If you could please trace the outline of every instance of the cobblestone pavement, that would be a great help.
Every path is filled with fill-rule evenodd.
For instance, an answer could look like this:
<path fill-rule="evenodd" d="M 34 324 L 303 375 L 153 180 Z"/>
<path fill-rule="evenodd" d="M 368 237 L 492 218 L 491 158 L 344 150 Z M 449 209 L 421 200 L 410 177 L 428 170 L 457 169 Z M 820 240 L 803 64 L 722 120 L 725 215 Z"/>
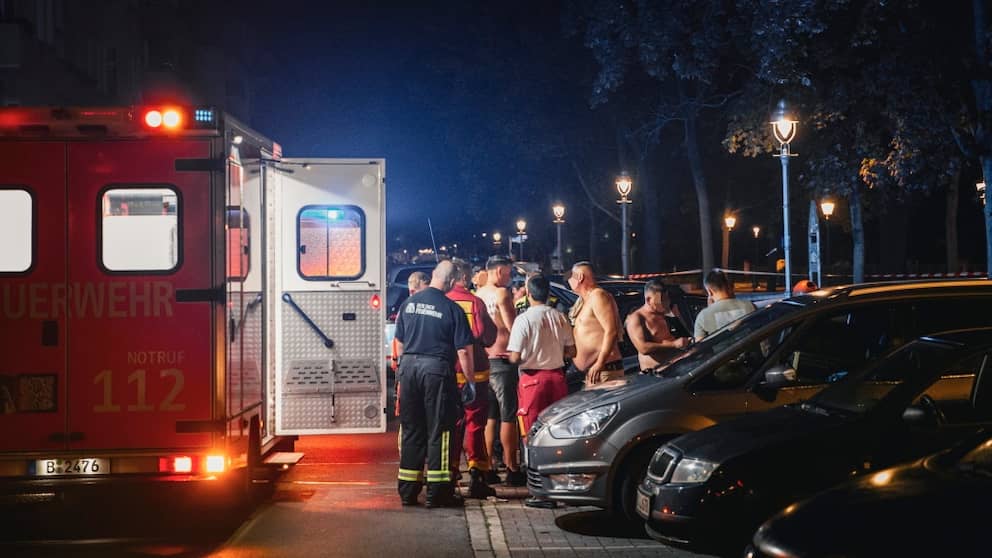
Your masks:
<path fill-rule="evenodd" d="M 590 507 L 560 507 L 553 510 L 529 508 L 523 505 L 526 489 L 507 489 L 500 486 L 497 497 L 485 501 L 467 500 L 465 511 L 474 556 L 479 558 L 588 557 L 670 557 L 687 558 L 704 556 L 667 546 L 649 539 L 638 526 L 629 526 L 611 519 L 605 511 Z"/>

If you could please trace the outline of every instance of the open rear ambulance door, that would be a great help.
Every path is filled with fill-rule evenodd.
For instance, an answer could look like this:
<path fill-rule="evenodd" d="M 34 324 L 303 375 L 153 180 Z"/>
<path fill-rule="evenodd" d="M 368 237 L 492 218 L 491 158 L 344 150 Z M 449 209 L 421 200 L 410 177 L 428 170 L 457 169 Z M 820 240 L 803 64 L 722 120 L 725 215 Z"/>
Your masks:
<path fill-rule="evenodd" d="M 278 220 L 274 240 L 275 292 L 271 293 L 275 306 L 273 331 L 275 350 L 276 431 L 277 435 L 378 432 L 385 431 L 384 312 L 381 307 L 384 294 L 384 160 L 352 159 L 283 159 L 275 164 L 279 178 L 265 186 Z"/>

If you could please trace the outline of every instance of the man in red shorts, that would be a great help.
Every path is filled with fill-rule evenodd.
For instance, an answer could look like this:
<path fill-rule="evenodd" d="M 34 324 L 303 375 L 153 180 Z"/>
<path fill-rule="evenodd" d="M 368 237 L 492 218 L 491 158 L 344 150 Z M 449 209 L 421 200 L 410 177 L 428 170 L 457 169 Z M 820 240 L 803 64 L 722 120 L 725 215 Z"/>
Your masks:
<path fill-rule="evenodd" d="M 524 443 L 532 425 L 541 411 L 569 393 L 564 373 L 564 359 L 574 357 L 576 350 L 571 326 L 564 314 L 547 305 L 550 289 L 549 280 L 542 275 L 531 275 L 526 282 L 527 297 L 531 306 L 514 320 L 507 347 L 510 363 L 519 364 L 518 401 L 517 417 Z M 533 507 L 555 507 L 553 502 L 531 498 L 524 503 Z"/>

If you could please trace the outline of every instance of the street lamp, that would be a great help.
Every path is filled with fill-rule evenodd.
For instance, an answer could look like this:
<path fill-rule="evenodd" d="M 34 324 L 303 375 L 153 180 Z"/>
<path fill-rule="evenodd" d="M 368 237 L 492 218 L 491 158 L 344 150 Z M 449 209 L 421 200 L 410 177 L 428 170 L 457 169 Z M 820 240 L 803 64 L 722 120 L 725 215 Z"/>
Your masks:
<path fill-rule="evenodd" d="M 527 224 L 524 219 L 518 219 L 516 223 L 519 242 L 520 248 L 520 261 L 523 261 L 523 244 L 526 238 L 525 229 Z"/>
<path fill-rule="evenodd" d="M 736 217 L 730 214 L 727 214 L 724 219 L 725 226 L 723 230 L 722 264 L 722 268 L 725 269 L 729 268 L 729 234 L 733 229 L 736 223 Z"/>
<path fill-rule="evenodd" d="M 555 218 L 553 222 L 556 226 L 556 233 L 557 237 L 555 253 L 555 259 L 552 266 L 555 271 L 563 271 L 564 267 L 563 267 L 561 235 L 562 224 L 564 223 L 565 205 L 558 203 L 552 207 L 553 214 Z"/>
<path fill-rule="evenodd" d="M 498 232 L 493 232 L 491 236 L 494 248 L 498 249 L 501 245 L 502 234 L 497 231 Z"/>
<path fill-rule="evenodd" d="M 790 294 L 792 289 L 791 274 L 791 263 L 790 250 L 791 246 L 789 230 L 788 160 L 796 154 L 790 152 L 790 143 L 796 135 L 798 122 L 787 113 L 785 101 L 781 100 L 773 117 L 772 126 L 775 137 L 780 143 L 780 152 L 776 157 L 780 158 L 782 166 L 783 188 L 783 225 L 784 237 L 783 244 L 785 264 L 785 292 Z"/>
<path fill-rule="evenodd" d="M 632 189 L 632 179 L 625 170 L 617 178 L 615 183 L 617 190 L 621 197 L 617 202 L 621 207 L 622 240 L 621 245 L 622 275 L 626 278 L 629 274 L 629 241 L 627 217 L 627 206 L 632 202 L 627 198 Z"/>
<path fill-rule="evenodd" d="M 821 201 L 820 207 L 825 219 L 825 228 L 823 236 L 824 248 L 824 256 L 822 260 L 822 264 L 824 269 L 821 274 L 820 282 L 822 286 L 826 286 L 830 259 L 829 243 L 830 237 L 830 228 L 829 221 L 835 210 L 835 203 L 828 198 Z"/>
<path fill-rule="evenodd" d="M 758 277 L 756 273 L 758 271 L 759 249 L 759 239 L 761 228 L 756 225 L 752 227 L 752 231 L 754 240 L 754 257 L 752 267 L 752 288 L 756 291 L 758 284 Z"/>

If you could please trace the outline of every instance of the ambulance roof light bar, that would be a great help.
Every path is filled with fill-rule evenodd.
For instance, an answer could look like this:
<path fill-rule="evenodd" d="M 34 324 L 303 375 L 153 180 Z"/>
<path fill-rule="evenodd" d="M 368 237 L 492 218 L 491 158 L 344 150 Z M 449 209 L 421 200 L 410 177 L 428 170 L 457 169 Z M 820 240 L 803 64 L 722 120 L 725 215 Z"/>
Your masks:
<path fill-rule="evenodd" d="M 5 136 L 91 136 L 123 136 L 170 133 L 191 134 L 197 135 L 217 130 L 219 115 L 213 107 L 181 107 L 177 105 L 147 105 L 138 107 L 0 107 L 0 135 Z"/>

